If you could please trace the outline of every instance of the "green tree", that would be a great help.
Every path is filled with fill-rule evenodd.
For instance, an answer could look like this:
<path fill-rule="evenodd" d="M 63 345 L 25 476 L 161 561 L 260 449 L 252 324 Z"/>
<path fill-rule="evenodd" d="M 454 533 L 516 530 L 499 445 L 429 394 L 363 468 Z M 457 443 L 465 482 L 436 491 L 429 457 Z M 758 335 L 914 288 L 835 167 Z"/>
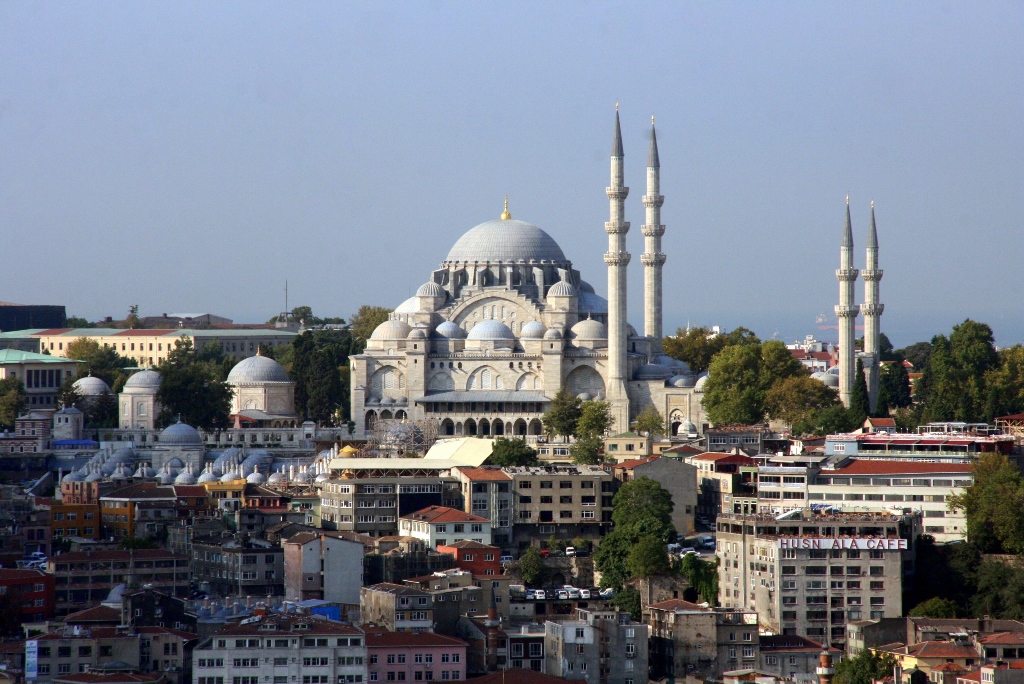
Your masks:
<path fill-rule="evenodd" d="M 576 433 L 578 423 L 582 415 L 582 403 L 580 399 L 569 392 L 567 388 L 563 386 L 552 400 L 550 409 L 542 418 L 545 433 L 549 435 L 560 435 L 566 438 Z"/>
<path fill-rule="evenodd" d="M 194 427 L 206 429 L 228 427 L 232 390 L 219 376 L 223 370 L 222 366 L 214 361 L 202 361 L 188 338 L 183 337 L 175 342 L 175 347 L 157 369 L 161 376 L 161 384 L 156 396 L 163 409 L 157 421 L 162 425 L 167 425 L 179 420 Z"/>
<path fill-rule="evenodd" d="M 985 380 L 988 372 L 997 367 L 999 363 L 991 329 L 988 325 L 968 319 L 955 326 L 948 340 L 942 334 L 933 338 L 931 355 L 924 370 L 919 391 L 920 398 L 926 404 L 923 417 L 926 422 L 950 420 L 976 422 L 983 420 L 988 396 Z"/>
<path fill-rule="evenodd" d="M 84 402 L 85 425 L 91 428 L 117 428 L 119 423 L 118 404 L 115 395 L 111 392 L 105 391 L 92 402 Z"/>
<path fill-rule="evenodd" d="M 727 345 L 760 345 L 761 341 L 754 332 L 742 326 L 724 334 L 727 340 Z"/>
<path fill-rule="evenodd" d="M 102 347 L 95 340 L 87 338 L 78 338 L 68 344 L 65 353 L 68 358 L 79 360 L 85 362 L 79 365 L 79 377 L 84 377 L 90 375 L 101 379 L 116 392 L 120 390 L 127 378 L 126 368 L 136 367 L 136 361 L 122 356 L 112 347 Z"/>
<path fill-rule="evenodd" d="M 765 393 L 777 382 L 793 377 L 802 377 L 810 375 L 809 370 L 795 358 L 783 342 L 776 340 L 769 340 L 760 345 L 761 363 L 761 388 Z"/>
<path fill-rule="evenodd" d="M 877 654 L 869 649 L 865 649 L 856 656 L 842 659 L 835 666 L 834 684 L 868 684 L 892 675 L 894 667 L 898 664 L 896 658 L 889 653 Z"/>
<path fill-rule="evenodd" d="M 681 560 L 679 571 L 688 581 L 690 585 L 697 593 L 701 600 L 706 602 L 713 606 L 718 605 L 718 568 L 719 562 L 717 557 L 712 561 L 704 561 L 695 554 L 689 554 Z"/>
<path fill-rule="evenodd" d="M 862 362 L 858 359 L 857 361 L 850 406 L 849 405 L 850 420 L 858 425 L 862 425 L 864 421 L 870 414 L 870 405 L 866 377 L 864 373 Z"/>
<path fill-rule="evenodd" d="M 989 371 L 985 380 L 987 388 L 985 419 L 990 422 L 1000 416 L 1024 412 L 1024 346 L 1016 345 L 999 351 L 999 366 Z"/>
<path fill-rule="evenodd" d="M 344 396 L 339 368 L 334 364 L 330 354 L 321 349 L 313 354 L 313 361 L 310 374 L 307 380 L 307 391 L 308 395 L 306 408 L 307 416 L 321 425 L 333 425 L 337 416 L 339 418 Z"/>
<path fill-rule="evenodd" d="M 911 389 L 909 375 L 901 360 L 883 365 L 879 380 L 879 396 L 875 414 L 880 417 L 889 416 L 892 409 L 908 407 L 911 403 Z"/>
<path fill-rule="evenodd" d="M 614 530 L 600 540 L 599 544 L 594 554 L 594 566 L 601 574 L 600 585 L 605 588 L 610 587 L 619 592 L 630 577 L 625 562 L 633 545 L 638 537 Z"/>
<path fill-rule="evenodd" d="M 711 363 L 704 393 L 703 404 L 709 419 L 715 424 L 751 424 L 759 422 L 764 417 L 763 396 L 761 385 L 761 361 L 760 348 L 755 345 L 733 345 L 727 347 L 715 356 Z"/>
<path fill-rule="evenodd" d="M 94 324 L 90 323 L 87 319 L 72 315 L 66 318 L 66 327 L 71 328 L 91 328 L 95 327 Z"/>
<path fill-rule="evenodd" d="M 142 327 L 140 317 L 138 316 L 139 306 L 137 303 L 129 306 L 129 313 L 123 322 L 124 328 L 137 329 Z"/>
<path fill-rule="evenodd" d="M 660 539 L 653 536 L 646 536 L 639 539 L 631 548 L 626 560 L 626 569 L 632 578 L 640 577 L 644 578 L 669 572 L 670 566 L 666 544 Z"/>
<path fill-rule="evenodd" d="M 0 429 L 13 429 L 15 420 L 27 407 L 27 402 L 25 388 L 20 378 L 9 377 L 0 381 Z"/>
<path fill-rule="evenodd" d="M 308 409 L 310 386 L 313 375 L 313 359 L 316 349 L 313 333 L 307 331 L 293 339 L 291 344 L 292 352 L 292 362 L 289 376 L 296 382 L 295 391 L 295 406 L 298 413 L 307 418 L 309 414 Z"/>
<path fill-rule="evenodd" d="M 662 344 L 664 353 L 673 358 L 685 362 L 695 374 L 708 370 L 713 357 L 729 343 L 729 337 L 722 335 L 716 335 L 708 327 L 696 327 L 688 330 L 678 329 L 675 336 L 665 337 Z"/>
<path fill-rule="evenodd" d="M 634 431 L 640 434 L 649 433 L 652 437 L 666 434 L 665 423 L 663 418 L 660 413 L 654 405 L 647 405 L 637 416 L 632 427 Z"/>
<path fill-rule="evenodd" d="M 947 499 L 947 507 L 951 510 L 962 510 L 967 520 L 967 537 L 982 550 L 988 552 L 1001 551 L 1018 554 L 1024 552 L 1024 480 L 1019 469 L 1000 453 L 988 453 L 972 464 L 973 484 Z"/>
<path fill-rule="evenodd" d="M 492 452 L 487 461 L 492 465 L 504 467 L 525 466 L 534 466 L 539 464 L 537 457 L 537 451 L 529 446 L 523 438 L 513 438 L 497 437 L 493 442 Z"/>
<path fill-rule="evenodd" d="M 616 531 L 622 530 L 629 533 L 636 539 L 649 535 L 659 538 L 666 544 L 674 541 L 677 535 L 671 520 L 674 504 L 670 493 L 654 480 L 647 477 L 640 477 L 623 484 L 613 498 L 613 510 L 612 517 Z"/>
<path fill-rule="evenodd" d="M 580 403 L 580 416 L 574 434 L 578 436 L 603 438 L 611 429 L 613 422 L 611 414 L 610 403 L 605 401 L 590 400 Z"/>
<path fill-rule="evenodd" d="M 77 406 L 82 404 L 82 396 L 74 385 L 77 379 L 69 376 L 62 383 L 58 393 L 58 402 L 62 408 L 68 408 Z"/>
<path fill-rule="evenodd" d="M 812 412 L 806 419 L 793 423 L 791 427 L 793 434 L 800 435 L 825 435 L 849 432 L 858 428 L 862 425 L 863 421 L 857 422 L 857 416 L 840 404 L 832 406 Z"/>
<path fill-rule="evenodd" d="M 908 611 L 907 615 L 914 617 L 925 617 L 941 619 L 953 619 L 958 617 L 958 607 L 956 602 L 950 599 L 938 597 L 937 596 L 920 603 Z"/>
<path fill-rule="evenodd" d="M 570 455 L 573 463 L 579 465 L 599 465 L 602 461 L 603 440 L 599 437 L 591 435 L 584 435 L 576 439 L 569 449 Z"/>
<path fill-rule="evenodd" d="M 928 342 L 919 342 L 901 349 L 895 350 L 894 354 L 899 357 L 909 361 L 917 372 L 921 372 L 926 366 L 932 351 L 932 344 Z"/>
<path fill-rule="evenodd" d="M 363 346 L 377 326 L 389 319 L 389 315 L 394 310 L 382 307 L 363 305 L 359 309 L 350 319 L 350 330 L 357 341 Z"/>
<path fill-rule="evenodd" d="M 533 546 L 529 546 L 520 558 L 518 562 L 518 568 L 520 576 L 524 584 L 528 586 L 537 586 L 542 582 L 544 574 L 544 568 L 543 559 L 538 549 Z"/>
<path fill-rule="evenodd" d="M 795 375 L 774 383 L 766 394 L 764 403 L 767 414 L 771 419 L 783 421 L 791 425 L 805 423 L 822 410 L 838 405 L 839 401 L 837 392 L 820 381 L 805 375 Z"/>
<path fill-rule="evenodd" d="M 640 593 L 635 587 L 627 585 L 621 588 L 611 600 L 611 604 L 620 610 L 629 613 L 633 620 L 640 621 L 642 618 L 642 606 Z"/>

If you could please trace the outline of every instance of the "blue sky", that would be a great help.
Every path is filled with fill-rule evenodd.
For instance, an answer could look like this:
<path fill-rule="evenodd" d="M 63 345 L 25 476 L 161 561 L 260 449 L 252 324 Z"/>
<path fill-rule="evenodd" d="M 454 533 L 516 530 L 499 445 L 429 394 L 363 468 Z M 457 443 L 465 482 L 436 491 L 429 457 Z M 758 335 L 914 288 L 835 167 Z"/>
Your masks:
<path fill-rule="evenodd" d="M 348 315 L 363 303 L 394 306 L 415 291 L 465 230 L 498 215 L 507 192 L 513 215 L 548 230 L 588 280 L 603 294 L 608 161 L 615 101 L 621 104 L 631 223 L 630 321 L 641 326 L 643 189 L 649 117 L 656 113 L 663 175 L 666 329 L 692 324 L 747 325 L 762 335 L 836 337 L 814 321 L 831 312 L 839 290 L 835 279 L 845 194 L 850 194 L 860 267 L 870 200 L 876 200 L 886 310 L 881 327 L 898 345 L 928 338 L 969 316 L 991 324 L 1001 345 L 1024 341 L 1024 315 L 1015 300 L 1024 289 L 1024 49 L 1024 3 L 992 2 L 503 3 L 49 3 L 7 2 L 0 5 L 0 225 L 4 241 L 0 301 L 65 304 L 74 315 L 121 316 L 136 302 L 144 314 L 206 310 L 242 321 L 263 321 L 283 307 L 283 281 L 290 280 L 291 304 L 308 304 L 320 315 Z"/>

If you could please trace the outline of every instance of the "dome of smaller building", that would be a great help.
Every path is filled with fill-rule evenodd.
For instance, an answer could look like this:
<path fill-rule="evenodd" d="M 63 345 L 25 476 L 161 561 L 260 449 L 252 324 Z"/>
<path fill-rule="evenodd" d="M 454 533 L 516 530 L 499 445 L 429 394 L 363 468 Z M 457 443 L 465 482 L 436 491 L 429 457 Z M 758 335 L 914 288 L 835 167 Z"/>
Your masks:
<path fill-rule="evenodd" d="M 697 378 L 691 374 L 678 374 L 669 379 L 669 384 L 674 387 L 681 388 L 687 388 L 694 387 Z"/>
<path fill-rule="evenodd" d="M 586 392 L 583 392 L 578 395 L 577 396 L 578 399 L 582 401 L 590 401 L 592 398 L 590 394 Z"/>
<path fill-rule="evenodd" d="M 234 481 L 238 479 L 243 479 L 236 472 L 230 471 L 223 474 L 219 480 L 223 483 L 229 483 Z"/>
<path fill-rule="evenodd" d="M 654 364 L 646 364 L 638 368 L 634 375 L 634 379 L 639 380 L 666 380 L 672 377 L 672 371 L 668 367 Z"/>
<path fill-rule="evenodd" d="M 812 373 L 812 378 L 821 382 L 827 387 L 838 388 L 839 386 L 839 380 L 838 375 L 823 371 Z"/>
<path fill-rule="evenodd" d="M 83 481 L 83 477 L 78 473 L 74 471 L 71 471 L 62 478 L 61 482 L 79 482 Z"/>
<path fill-rule="evenodd" d="M 73 383 L 72 387 L 83 397 L 96 397 L 112 391 L 103 379 L 91 376 L 81 377 Z"/>
<path fill-rule="evenodd" d="M 102 480 L 103 476 L 101 472 L 97 470 L 95 470 L 88 475 L 84 480 L 87 483 Z"/>
<path fill-rule="evenodd" d="M 186 469 L 179 473 L 174 480 L 174 485 L 192 485 L 196 484 L 196 480 L 189 469 Z"/>
<path fill-rule="evenodd" d="M 210 469 L 202 473 L 197 480 L 197 483 L 200 484 L 209 483 L 218 481 L 218 476 Z"/>
<path fill-rule="evenodd" d="M 608 338 L 608 331 L 604 325 L 598 321 L 593 319 L 583 319 L 571 327 L 571 339 L 590 340 L 603 340 Z"/>
<path fill-rule="evenodd" d="M 703 392 L 706 383 L 709 376 L 707 370 L 699 374 L 694 385 L 695 392 Z"/>
<path fill-rule="evenodd" d="M 146 463 L 141 463 L 132 477 L 139 478 L 154 478 L 157 474 L 156 470 L 150 465 Z"/>
<path fill-rule="evenodd" d="M 593 292 L 592 288 L 588 291 L 581 288 L 577 305 L 580 314 L 608 314 L 608 301 Z"/>
<path fill-rule="evenodd" d="M 175 475 L 168 469 L 164 469 L 157 475 L 157 479 L 160 484 L 173 484 L 175 479 Z"/>
<path fill-rule="evenodd" d="M 690 420 L 686 420 L 679 426 L 678 433 L 692 434 L 697 432 L 697 428 Z"/>
<path fill-rule="evenodd" d="M 446 293 L 441 286 L 431 280 L 430 282 L 425 283 L 419 287 L 416 293 L 416 297 L 444 297 Z"/>
<path fill-rule="evenodd" d="M 227 377 L 227 384 L 252 384 L 268 382 L 292 382 L 287 372 L 281 364 L 271 358 L 257 354 L 257 355 L 243 359 L 232 368 Z"/>
<path fill-rule="evenodd" d="M 678 373 L 691 373 L 690 368 L 687 363 L 664 354 L 660 354 L 654 358 L 653 363 L 666 366 L 673 369 Z"/>
<path fill-rule="evenodd" d="M 269 477 L 267 481 L 268 483 L 273 484 L 281 483 L 286 481 L 286 478 L 283 473 L 279 472 L 273 472 Z"/>
<path fill-rule="evenodd" d="M 627 322 L 627 336 L 632 337 L 637 337 L 638 335 L 636 330 L 632 325 Z"/>
<path fill-rule="evenodd" d="M 548 291 L 547 296 L 550 297 L 554 296 L 573 297 L 578 296 L 578 291 L 572 284 L 565 280 L 561 280 L 553 285 Z"/>
<path fill-rule="evenodd" d="M 546 331 L 546 329 L 544 325 L 538 321 L 534 320 L 525 324 L 520 331 L 520 339 L 542 339 Z"/>
<path fill-rule="evenodd" d="M 417 298 L 414 296 L 405 300 L 395 308 L 394 313 L 401 314 L 409 314 L 418 312 L 420 308 Z"/>
<path fill-rule="evenodd" d="M 492 340 L 513 341 L 515 337 L 510 328 L 500 321 L 493 319 L 488 319 L 476 324 L 470 331 L 468 335 L 468 340 Z"/>
<path fill-rule="evenodd" d="M 160 433 L 158 444 L 163 445 L 196 446 L 201 446 L 203 442 L 201 435 L 195 428 L 179 421 L 167 427 Z"/>
<path fill-rule="evenodd" d="M 295 477 L 295 482 L 298 483 L 307 484 L 312 481 L 312 477 L 306 472 L 298 472 Z"/>
<path fill-rule="evenodd" d="M 419 328 L 414 328 L 409 334 L 407 339 L 414 340 L 423 340 L 427 337 L 423 329 Z"/>
<path fill-rule="evenodd" d="M 125 383 L 124 389 L 143 390 L 150 390 L 155 391 L 160 388 L 161 381 L 161 377 L 158 372 L 151 370 L 143 370 L 132 375 Z"/>
<path fill-rule="evenodd" d="M 392 397 L 386 397 L 381 400 L 381 405 L 394 405 L 396 400 Z"/>
<path fill-rule="evenodd" d="M 464 339 L 466 335 L 465 331 L 455 323 L 449 320 L 445 320 L 437 326 L 434 332 L 436 336 L 449 339 Z"/>
<path fill-rule="evenodd" d="M 407 338 L 412 329 L 407 323 L 399 320 L 391 319 L 380 324 L 372 333 L 370 339 L 373 340 L 401 340 Z"/>
<path fill-rule="evenodd" d="M 548 340 L 559 340 L 563 339 L 562 331 L 556 328 L 552 327 L 547 330 L 544 335 L 543 339 Z"/>
<path fill-rule="evenodd" d="M 322 473 L 317 475 L 314 481 L 316 483 L 321 483 L 329 481 L 329 475 L 326 473 Z"/>
<path fill-rule="evenodd" d="M 266 477 L 262 474 L 257 471 L 255 471 L 246 477 L 246 482 L 250 484 L 264 484 L 266 481 Z"/>

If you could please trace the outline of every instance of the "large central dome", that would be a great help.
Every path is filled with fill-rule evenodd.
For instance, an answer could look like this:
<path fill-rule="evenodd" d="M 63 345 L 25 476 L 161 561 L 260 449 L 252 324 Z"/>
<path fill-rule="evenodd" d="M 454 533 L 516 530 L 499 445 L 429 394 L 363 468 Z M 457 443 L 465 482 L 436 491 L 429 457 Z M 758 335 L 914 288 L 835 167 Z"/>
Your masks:
<path fill-rule="evenodd" d="M 544 261 L 558 263 L 567 263 L 565 256 L 558 244 L 544 231 L 534 225 L 521 221 L 508 219 L 487 221 L 469 230 L 457 241 L 448 254 L 445 263 L 502 262 L 507 263 Z"/>

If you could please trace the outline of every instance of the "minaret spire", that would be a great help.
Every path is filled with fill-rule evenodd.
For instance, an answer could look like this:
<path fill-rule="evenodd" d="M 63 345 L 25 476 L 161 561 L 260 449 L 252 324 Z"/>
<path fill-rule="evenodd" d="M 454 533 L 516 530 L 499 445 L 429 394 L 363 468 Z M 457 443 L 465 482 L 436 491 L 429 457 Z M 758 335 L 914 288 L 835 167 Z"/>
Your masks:
<path fill-rule="evenodd" d="M 842 403 L 848 408 L 851 403 L 856 370 L 855 323 L 860 308 L 854 303 L 854 284 L 859 274 L 853 265 L 853 248 L 852 225 L 849 204 L 849 196 L 847 196 L 846 219 L 841 242 L 841 263 L 836 275 L 839 282 L 839 303 L 835 308 L 839 324 L 839 393 Z"/>
<path fill-rule="evenodd" d="M 626 250 L 626 238 L 630 225 L 624 218 L 624 203 L 629 191 L 624 185 L 624 156 L 617 103 L 610 170 L 610 184 L 606 191 L 610 204 L 610 216 L 605 228 L 609 238 L 609 248 L 604 258 L 608 271 L 608 298 L 609 302 L 608 325 L 608 375 L 607 398 L 611 405 L 611 412 L 617 429 L 626 430 L 629 424 L 629 402 L 626 385 L 627 351 L 627 267 L 631 256 Z"/>
<path fill-rule="evenodd" d="M 874 204 L 872 200 L 870 221 L 866 251 L 866 267 L 862 274 L 864 282 L 864 304 L 859 308 L 864 317 L 864 368 L 871 411 L 876 409 L 880 376 L 880 318 L 885 307 L 880 302 L 879 284 L 884 272 L 878 268 L 878 242 L 874 208 Z"/>
<path fill-rule="evenodd" d="M 640 229 L 645 239 L 645 252 L 640 256 L 644 269 L 644 333 L 651 341 L 652 352 L 660 352 L 662 341 L 662 285 L 663 281 L 662 270 L 667 256 L 661 251 L 661 239 L 665 231 L 665 226 L 661 224 L 661 207 L 665 199 L 660 193 L 660 163 L 653 114 L 647 169 L 647 192 L 642 199 L 646 210 L 646 222 Z"/>

